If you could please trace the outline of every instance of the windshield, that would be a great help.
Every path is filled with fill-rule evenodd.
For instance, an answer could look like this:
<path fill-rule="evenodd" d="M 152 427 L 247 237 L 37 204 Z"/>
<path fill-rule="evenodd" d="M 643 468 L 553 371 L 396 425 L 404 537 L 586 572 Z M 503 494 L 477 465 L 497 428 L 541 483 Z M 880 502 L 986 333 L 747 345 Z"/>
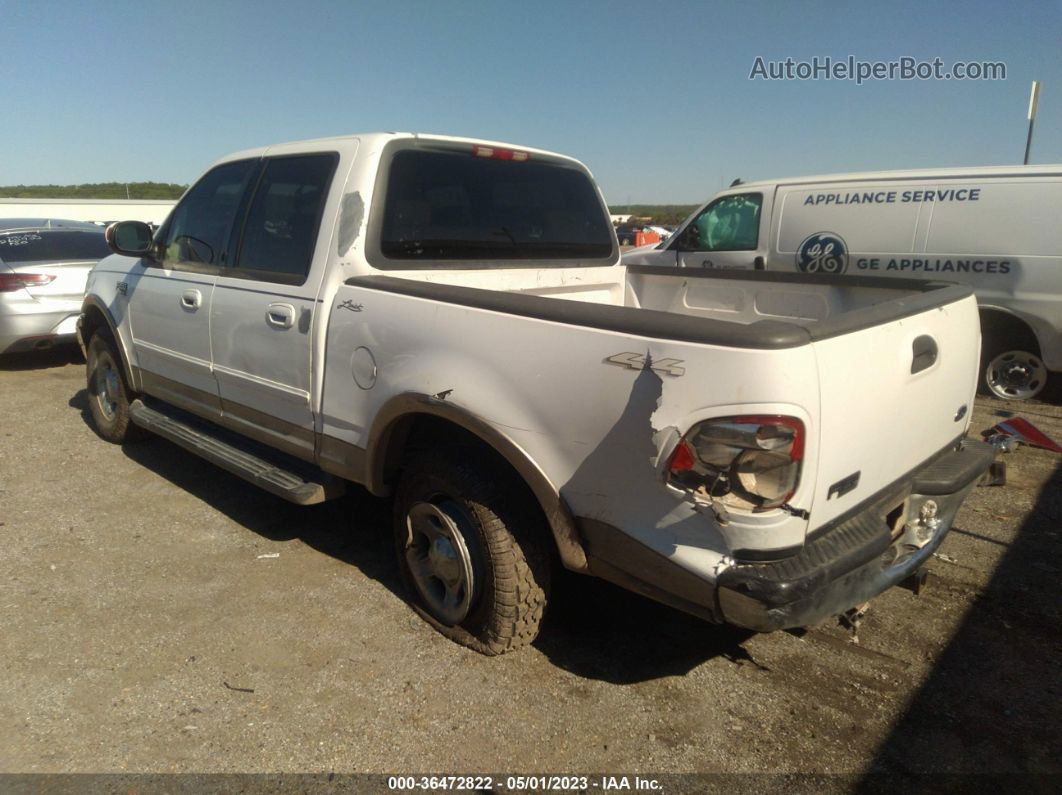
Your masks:
<path fill-rule="evenodd" d="M 103 228 L 99 230 L 41 230 L 7 233 L 0 233 L 0 260 L 9 263 L 54 262 L 74 260 L 99 260 L 111 253 L 105 241 Z"/>
<path fill-rule="evenodd" d="M 395 154 L 390 167 L 380 245 L 384 257 L 400 260 L 608 259 L 613 252 L 612 231 L 591 180 L 578 169 L 544 162 L 504 160 L 477 157 L 473 153 L 403 150 Z"/>

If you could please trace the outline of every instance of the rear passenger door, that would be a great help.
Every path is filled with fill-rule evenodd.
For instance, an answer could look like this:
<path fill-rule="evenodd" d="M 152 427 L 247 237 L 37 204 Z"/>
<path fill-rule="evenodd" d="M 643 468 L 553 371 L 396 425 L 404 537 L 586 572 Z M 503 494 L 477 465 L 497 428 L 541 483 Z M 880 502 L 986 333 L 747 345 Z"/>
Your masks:
<path fill-rule="evenodd" d="M 314 451 L 314 425 L 311 401 L 314 318 L 322 268 L 311 279 L 311 268 L 326 199 L 339 158 L 335 152 L 266 157 L 255 188 L 243 211 L 242 233 L 232 255 L 231 265 L 220 272 L 216 281 L 211 311 L 211 332 L 214 372 L 219 388 L 225 425 L 302 458 L 312 458 Z"/>

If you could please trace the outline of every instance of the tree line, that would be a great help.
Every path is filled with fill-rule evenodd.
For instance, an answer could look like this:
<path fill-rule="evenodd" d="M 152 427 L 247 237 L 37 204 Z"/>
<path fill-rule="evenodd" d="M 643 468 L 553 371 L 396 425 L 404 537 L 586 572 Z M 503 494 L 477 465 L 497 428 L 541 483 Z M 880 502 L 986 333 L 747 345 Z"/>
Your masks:
<path fill-rule="evenodd" d="M 0 198 L 36 198 L 51 199 L 55 198 L 159 200 L 178 199 L 188 186 L 169 183 L 147 182 L 132 182 L 128 183 L 108 182 L 73 185 L 30 185 L 0 186 Z"/>

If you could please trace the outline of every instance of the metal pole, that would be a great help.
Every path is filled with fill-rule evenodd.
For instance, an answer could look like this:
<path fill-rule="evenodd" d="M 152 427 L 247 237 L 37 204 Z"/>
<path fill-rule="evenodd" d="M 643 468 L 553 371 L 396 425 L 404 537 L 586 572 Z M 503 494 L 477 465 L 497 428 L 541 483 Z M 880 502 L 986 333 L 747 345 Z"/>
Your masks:
<path fill-rule="evenodd" d="M 1033 81 L 1032 84 L 1028 117 L 1029 124 L 1023 164 L 1027 165 L 1029 161 L 1029 157 L 1033 132 L 1033 128 L 1037 110 L 1040 85 L 1039 81 Z"/>

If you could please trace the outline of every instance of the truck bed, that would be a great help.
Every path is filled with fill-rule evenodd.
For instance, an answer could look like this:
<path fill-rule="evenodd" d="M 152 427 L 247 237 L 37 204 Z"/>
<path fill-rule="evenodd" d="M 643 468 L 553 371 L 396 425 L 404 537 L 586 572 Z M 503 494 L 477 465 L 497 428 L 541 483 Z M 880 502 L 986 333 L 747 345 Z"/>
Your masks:
<path fill-rule="evenodd" d="M 943 305 L 971 294 L 971 289 L 947 283 L 912 280 L 886 280 L 880 278 L 756 271 L 694 269 L 651 266 L 628 266 L 627 304 L 638 307 L 745 324 L 767 321 L 781 321 L 806 328 L 812 341 L 915 314 L 937 305 Z"/>
<path fill-rule="evenodd" d="M 599 438 L 608 432 L 595 418 L 621 415 L 620 384 L 606 386 L 602 379 L 615 375 L 590 365 L 627 355 L 674 363 L 677 369 L 662 387 L 668 398 L 654 416 L 655 428 L 673 426 L 685 432 L 694 417 L 749 413 L 754 405 L 762 413 L 806 413 L 812 429 L 805 458 L 806 484 L 815 486 L 794 496 L 798 508 L 812 513 L 805 530 L 812 532 L 843 515 L 861 495 L 870 495 L 955 441 L 965 431 L 979 349 L 969 330 L 976 327 L 976 307 L 970 287 L 933 282 L 795 274 L 631 266 L 626 273 L 624 305 L 577 300 L 575 285 L 558 301 L 557 287 L 541 272 L 493 274 L 504 290 L 444 283 L 442 273 L 431 279 L 369 275 L 345 280 L 350 300 L 400 318 L 402 303 L 372 298 L 367 291 L 416 298 L 421 311 L 432 309 L 432 333 L 437 344 L 460 327 L 462 340 L 475 340 L 477 377 L 466 381 L 455 377 L 465 365 L 439 366 L 462 344 L 455 339 L 435 353 L 420 348 L 409 358 L 430 370 L 440 389 L 481 390 L 486 376 L 515 384 L 527 382 L 530 372 L 549 387 L 526 413 L 506 413 L 499 407 L 521 402 L 511 395 L 491 401 L 490 418 L 508 427 L 561 429 L 560 438 Z M 346 331 L 353 319 L 344 317 L 331 348 L 351 348 L 369 332 Z M 589 414 L 550 399 L 557 388 L 571 390 Z M 839 482 L 859 482 L 851 497 L 836 497 Z M 569 464 L 574 466 L 581 452 L 572 449 Z M 426 322 L 409 318 L 403 325 Z"/>
<path fill-rule="evenodd" d="M 424 279 L 421 273 L 412 278 L 385 276 L 360 276 L 347 279 L 346 284 L 453 303 L 486 310 L 660 339 L 752 349 L 774 349 L 795 347 L 891 322 L 963 299 L 973 293 L 969 286 L 927 281 L 758 271 L 698 270 L 652 266 L 628 266 L 624 291 L 608 289 L 608 285 L 543 285 L 539 279 L 525 285 L 510 272 L 497 289 Z M 484 285 L 482 277 L 472 284 Z"/>

